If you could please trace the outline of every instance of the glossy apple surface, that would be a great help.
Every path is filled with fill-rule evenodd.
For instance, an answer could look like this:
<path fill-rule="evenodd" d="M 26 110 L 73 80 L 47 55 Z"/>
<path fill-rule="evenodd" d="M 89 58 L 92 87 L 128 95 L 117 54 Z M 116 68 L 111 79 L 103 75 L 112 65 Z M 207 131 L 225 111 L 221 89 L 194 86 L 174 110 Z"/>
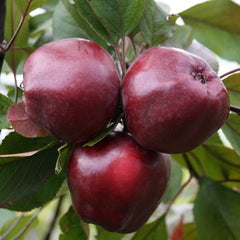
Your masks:
<path fill-rule="evenodd" d="M 113 116 L 117 105 L 119 94 L 119 79 L 117 69 L 114 62 L 111 57 L 103 48 L 92 42 L 84 39 L 71 38 L 56 41 L 46 44 L 35 51 L 29 56 L 24 65 L 23 74 L 24 95 L 23 100 L 26 112 L 33 121 L 57 138 L 64 141 L 73 143 L 86 141 L 93 137 L 106 126 Z"/>
<path fill-rule="evenodd" d="M 78 144 L 73 150 L 69 161 L 68 170 L 68 182 L 71 194 L 74 209 L 81 218 L 87 222 L 97 224 L 109 231 L 124 233 L 134 232 L 144 224 L 158 206 L 167 187 L 170 177 L 171 163 L 169 155 L 152 151 L 144 148 L 137 143 L 129 135 L 122 133 L 113 133 L 92 147 L 82 147 Z"/>
<path fill-rule="evenodd" d="M 123 81 L 122 88 L 122 96 L 123 106 L 129 131 L 138 143 L 153 150 L 168 153 L 180 153 L 189 151 L 201 144 L 212 135 L 224 124 L 229 112 L 229 98 L 228 93 L 223 84 L 216 74 L 207 64 L 204 60 L 196 56 L 185 51 L 173 48 L 163 47 L 154 47 L 146 51 L 135 60 L 128 70 Z"/>

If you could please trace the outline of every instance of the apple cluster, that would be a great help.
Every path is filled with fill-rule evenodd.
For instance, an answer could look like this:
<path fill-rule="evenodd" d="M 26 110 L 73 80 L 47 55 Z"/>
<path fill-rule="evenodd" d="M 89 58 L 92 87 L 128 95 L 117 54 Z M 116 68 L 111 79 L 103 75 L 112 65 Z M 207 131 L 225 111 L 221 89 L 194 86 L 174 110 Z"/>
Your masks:
<path fill-rule="evenodd" d="M 224 124 L 229 112 L 229 97 L 227 91 L 217 75 L 204 60 L 183 50 L 163 46 L 150 48 L 136 58 L 121 81 L 116 65 L 112 58 L 102 47 L 91 41 L 77 38 L 72 38 L 55 41 L 44 45 L 32 53 L 26 61 L 23 70 L 23 79 L 24 90 L 23 103 L 25 112 L 33 122 L 61 141 L 67 142 L 74 145 L 68 164 L 68 183 L 74 208 L 79 216 L 87 222 L 97 224 L 110 231 L 125 233 L 133 232 L 144 225 L 159 204 L 167 188 L 170 177 L 171 163 L 170 154 L 187 152 L 201 144 L 212 135 Z M 103 131 L 115 115 L 119 105 L 122 106 L 126 132 L 111 132 L 102 140 L 91 147 L 83 147 L 83 144 Z"/>

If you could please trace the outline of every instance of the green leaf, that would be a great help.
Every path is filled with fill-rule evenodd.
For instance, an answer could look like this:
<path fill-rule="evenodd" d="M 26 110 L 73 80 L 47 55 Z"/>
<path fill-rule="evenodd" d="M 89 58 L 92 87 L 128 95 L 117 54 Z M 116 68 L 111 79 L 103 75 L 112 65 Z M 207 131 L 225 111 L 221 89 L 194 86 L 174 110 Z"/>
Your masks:
<path fill-rule="evenodd" d="M 222 185 L 207 178 L 203 178 L 200 182 L 200 189 L 197 197 L 195 203 L 193 212 L 196 223 L 197 231 L 199 239 L 212 240 L 212 239 L 225 240 L 235 240 L 240 239 L 240 230 L 239 226 L 240 208 L 239 209 L 240 201 L 240 193 L 223 186 Z"/>
<path fill-rule="evenodd" d="M 168 240 L 168 236 L 165 219 L 165 215 L 164 215 L 152 223 L 146 224 L 139 230 L 137 231 L 135 235 L 132 239 L 133 240 Z"/>
<path fill-rule="evenodd" d="M 54 144 L 53 146 L 51 145 L 31 156 L 23 157 L 11 162 L 2 163 L 0 167 L 0 207 L 18 211 L 28 211 L 34 208 L 41 206 L 52 199 L 56 194 L 62 183 L 64 179 L 64 176 L 58 175 L 55 174 L 55 169 L 56 161 L 58 157 L 58 145 Z"/>
<path fill-rule="evenodd" d="M 2 227 L 6 220 L 7 221 L 9 219 L 10 219 L 16 216 L 16 213 L 12 211 L 5 209 L 0 209 L 0 217 L 1 215 L 0 222 L 0 228 L 2 228 Z M 1 233 L 0 235 L 1 237 Z"/>
<path fill-rule="evenodd" d="M 240 72 L 233 74 L 227 77 L 223 80 L 223 82 L 227 89 L 229 94 L 230 99 L 230 103 L 233 105 L 240 106 Z"/>
<path fill-rule="evenodd" d="M 10 123 L 7 119 L 7 113 L 9 108 L 13 103 L 14 102 L 5 96 L 1 94 L 0 95 L 0 129 L 2 129 L 10 127 Z"/>
<path fill-rule="evenodd" d="M 87 34 L 90 29 L 95 32 L 100 36 L 107 42 L 111 43 L 113 46 L 117 41 L 118 40 L 115 36 L 115 38 L 111 37 L 111 35 L 105 28 L 99 20 L 93 10 L 89 4 L 89 1 L 83 0 L 74 0 L 77 10 L 78 14 L 84 21 L 87 26 L 86 28 L 87 32 Z"/>
<path fill-rule="evenodd" d="M 199 176 L 203 176 L 204 174 L 208 177 L 215 180 L 239 179 L 240 160 L 240 156 L 232 149 L 220 144 L 205 143 L 197 148 L 190 152 L 186 153 L 186 155 L 191 165 L 194 170 Z M 185 158 L 180 153 L 176 155 L 172 155 L 172 157 L 181 164 L 186 167 L 188 167 L 186 163 Z M 230 182 L 226 184 L 231 187 L 235 187 L 240 188 L 240 182 Z"/>
<path fill-rule="evenodd" d="M 84 19 L 83 19 L 75 5 L 71 4 L 69 0 L 60 0 L 54 12 L 53 21 L 53 30 L 54 38 L 55 40 L 60 39 L 74 37 L 85 38 L 93 41 L 97 43 L 103 47 L 107 50 L 109 47 L 106 40 L 94 30 L 90 24 Z"/>
<path fill-rule="evenodd" d="M 14 102 L 15 98 L 15 87 L 13 86 L 7 86 L 8 90 L 7 96 L 12 100 L 12 104 Z M 21 102 L 23 94 L 23 90 L 22 89 L 18 87 L 17 89 L 18 93 L 18 97 L 17 102 Z"/>
<path fill-rule="evenodd" d="M 184 240 L 198 240 L 197 235 L 196 228 L 196 224 L 193 222 L 188 222 L 190 223 L 185 223 L 183 226 Z"/>
<path fill-rule="evenodd" d="M 0 146 L 0 164 L 5 164 L 22 158 L 25 156 L 29 155 L 33 155 L 40 151 L 58 144 L 54 137 L 51 136 L 35 138 L 27 138 L 20 135 L 15 132 L 11 132 L 11 133 L 7 135 Z M 15 155 L 15 157 L 14 154 L 19 154 L 19 156 Z"/>
<path fill-rule="evenodd" d="M 212 0 L 194 6 L 180 13 L 180 15 L 183 19 L 185 23 L 191 26 L 193 31 L 193 36 L 201 43 L 223 58 L 234 61 L 240 62 L 240 49 L 239 45 L 240 37 L 240 6 L 232 1 L 228 0 Z"/>
<path fill-rule="evenodd" d="M 173 16 L 170 16 L 160 4 L 161 3 L 154 1 L 156 0 L 146 0 L 146 7 L 140 23 L 140 28 L 143 35 L 146 40 L 147 43 L 151 46 L 156 46 L 164 42 L 169 38 L 173 31 L 176 19 L 175 17 L 173 21 Z"/>
<path fill-rule="evenodd" d="M 21 236 L 21 237 L 16 238 L 19 240 L 23 240 L 26 239 L 26 235 L 35 227 L 36 227 L 39 222 L 38 223 L 38 218 L 36 218 L 36 214 L 38 211 L 33 212 L 35 213 L 25 215 L 25 216 L 18 215 L 12 218 L 7 220 L 2 227 L 0 231 L 0 236 L 2 236 L 7 233 L 10 228 L 14 225 L 16 224 L 13 229 L 4 239 L 5 240 L 10 240 L 14 239 L 17 235 L 23 231 L 27 224 L 31 224 L 28 227 Z"/>
<path fill-rule="evenodd" d="M 236 152 L 240 155 L 240 116 L 236 114 L 230 114 L 226 122 L 222 127 L 222 130 Z"/>
<path fill-rule="evenodd" d="M 14 1 L 18 8 L 21 12 L 22 13 L 24 13 L 26 9 L 28 6 L 29 5 L 28 13 L 40 7 L 48 1 L 49 0 L 24 0 L 18 1 L 20 0 L 14 0 Z M 30 2 L 30 6 L 29 4 Z"/>
<path fill-rule="evenodd" d="M 24 56 L 24 55 L 28 41 L 29 31 L 29 19 L 27 16 L 12 46 L 5 56 L 5 59 L 9 66 L 12 70 L 14 72 L 16 71 L 19 64 Z M 8 43 L 14 34 L 21 20 L 22 14 L 18 7 L 17 6 L 15 1 L 7 0 L 7 10 L 5 24 L 5 31 L 4 38 Z M 21 2 L 23 1 L 19 1 L 17 2 Z"/>
<path fill-rule="evenodd" d="M 65 215 L 61 218 L 59 223 L 62 233 L 59 238 L 59 240 L 71 240 L 75 239 L 88 240 L 88 238 L 81 224 L 80 219 L 71 206 Z"/>
<path fill-rule="evenodd" d="M 174 197 L 181 186 L 182 175 L 182 167 L 176 161 L 172 160 L 171 169 L 171 176 L 169 185 L 164 196 L 163 200 L 165 203 L 170 201 Z"/>
<path fill-rule="evenodd" d="M 96 226 L 97 230 L 97 233 L 96 240 L 120 240 L 122 239 L 124 235 L 119 233 L 111 232 L 105 230 L 99 226 Z"/>
<path fill-rule="evenodd" d="M 113 45 L 117 44 L 118 39 L 123 37 L 131 33 L 137 27 L 143 13 L 145 5 L 145 0 L 130 0 L 132 1 L 124 0 L 119 0 L 115 1 L 107 0 L 93 0 L 89 1 L 83 0 L 75 0 L 76 5 L 81 15 L 89 24 L 94 30 L 105 38 L 109 42 Z"/>
<path fill-rule="evenodd" d="M 61 146 L 58 150 L 59 154 L 56 165 L 55 170 L 56 174 L 60 174 L 62 171 L 65 166 L 66 168 L 67 163 L 71 153 L 72 149 L 73 146 L 69 145 L 65 145 Z"/>
<path fill-rule="evenodd" d="M 116 123 L 112 123 L 97 136 L 91 140 L 87 142 L 82 146 L 84 147 L 89 146 L 93 146 L 107 136 L 110 132 L 114 130 L 118 121 L 114 122 Z"/>
<path fill-rule="evenodd" d="M 164 44 L 166 46 L 179 48 L 186 49 L 191 43 L 193 38 L 192 37 L 192 29 L 190 26 L 186 25 L 177 25 L 176 23 L 174 32 L 172 34 Z"/>

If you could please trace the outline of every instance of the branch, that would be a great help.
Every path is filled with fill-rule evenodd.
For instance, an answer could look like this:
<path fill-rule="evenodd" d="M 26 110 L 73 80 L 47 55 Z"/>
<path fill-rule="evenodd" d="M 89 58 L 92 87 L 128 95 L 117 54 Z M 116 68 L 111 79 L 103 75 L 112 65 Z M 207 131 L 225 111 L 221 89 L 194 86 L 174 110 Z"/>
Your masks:
<path fill-rule="evenodd" d="M 234 112 L 239 115 L 240 115 L 240 107 L 232 105 L 230 105 L 230 110 Z"/>
<path fill-rule="evenodd" d="M 6 0 L 1 0 L 0 3 L 0 74 L 1 72 L 1 71 L 4 59 L 4 52 L 2 52 L 2 48 L 4 48 L 1 46 L 4 46 L 4 35 L 5 25 L 6 9 Z"/>
<path fill-rule="evenodd" d="M 62 196 L 60 196 L 55 212 L 54 216 L 49 227 L 48 231 L 46 235 L 45 240 L 49 240 L 51 236 L 52 232 L 53 229 L 57 219 L 59 215 L 63 200 L 64 196 L 63 194 Z"/>

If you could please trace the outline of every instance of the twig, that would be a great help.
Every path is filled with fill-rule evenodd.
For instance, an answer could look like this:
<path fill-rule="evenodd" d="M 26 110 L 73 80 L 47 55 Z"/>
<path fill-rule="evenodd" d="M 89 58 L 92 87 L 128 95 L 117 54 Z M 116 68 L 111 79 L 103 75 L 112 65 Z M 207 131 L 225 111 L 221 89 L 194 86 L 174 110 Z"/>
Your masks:
<path fill-rule="evenodd" d="M 5 47 L 4 44 L 5 46 L 4 37 L 5 24 L 6 10 L 6 0 L 1 0 L 0 3 L 0 27 L 1 25 L 0 30 L 0 74 L 1 72 L 4 59 L 4 52 L 2 52 L 3 48 Z"/>
<path fill-rule="evenodd" d="M 234 69 L 221 75 L 220 78 L 223 78 L 227 76 L 236 72 L 240 71 L 240 68 L 235 68 L 237 69 Z"/>
<path fill-rule="evenodd" d="M 236 114 L 240 115 L 240 107 L 234 105 L 230 105 L 230 110 L 236 113 Z"/>
<path fill-rule="evenodd" d="M 5 48 L 4 47 L 4 52 L 7 52 L 12 46 L 22 26 L 24 22 L 26 17 L 31 4 L 33 0 L 29 0 L 29 1 L 26 8 L 24 13 L 21 18 L 20 22 L 15 32 Z"/>
<path fill-rule="evenodd" d="M 193 167 L 186 153 L 184 153 L 182 154 L 185 161 L 191 174 L 198 179 L 199 179 L 199 176 Z"/>
<path fill-rule="evenodd" d="M 173 203 L 182 192 L 187 185 L 191 182 L 192 178 L 193 177 L 191 172 L 190 171 L 190 175 L 188 180 L 183 184 L 175 195 L 170 202 L 167 207 L 164 213 L 165 214 L 167 214 Z"/>
<path fill-rule="evenodd" d="M 219 183 L 223 183 L 230 182 L 240 182 L 240 179 L 223 179 L 221 180 L 215 180 Z"/>
<path fill-rule="evenodd" d="M 204 176 L 206 176 L 206 173 L 204 169 L 202 164 L 195 154 L 193 152 L 189 152 L 190 156 L 191 154 L 192 156 L 199 166 L 202 174 Z"/>
<path fill-rule="evenodd" d="M 47 233 L 45 238 L 43 239 L 48 240 L 49 240 L 51 236 L 52 232 L 53 229 L 57 219 L 59 215 L 63 200 L 64 196 L 65 195 L 61 195 L 59 198 L 59 200 L 56 208 L 55 213 L 50 225 Z"/>
<path fill-rule="evenodd" d="M 34 214 L 32 217 L 22 230 L 23 231 L 20 231 L 17 235 L 10 239 L 12 240 L 16 240 L 20 237 L 26 232 L 29 227 L 37 217 L 38 215 L 37 213 L 34 217 Z"/>
<path fill-rule="evenodd" d="M 12 225 L 7 231 L 7 232 L 4 233 L 0 238 L 0 240 L 2 240 L 6 238 L 12 231 L 23 217 L 24 217 L 25 213 L 22 213 L 18 219 L 16 219 L 16 220 Z"/>

